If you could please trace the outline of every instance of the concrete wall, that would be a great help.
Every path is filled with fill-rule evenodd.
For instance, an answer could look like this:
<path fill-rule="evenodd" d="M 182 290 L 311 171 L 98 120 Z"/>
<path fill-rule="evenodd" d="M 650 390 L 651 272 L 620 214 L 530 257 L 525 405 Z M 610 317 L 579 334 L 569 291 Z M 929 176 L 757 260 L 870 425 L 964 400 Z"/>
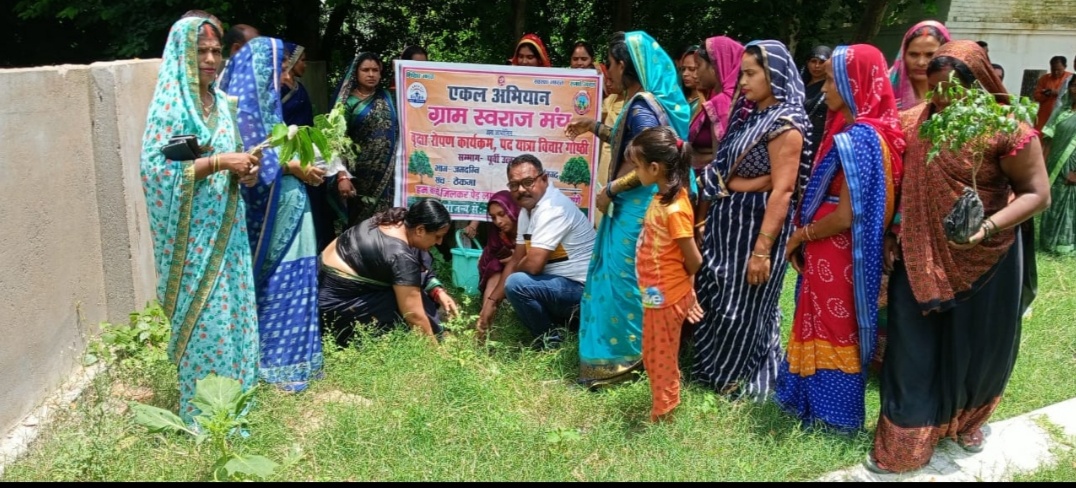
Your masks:
<path fill-rule="evenodd" d="M 152 247 L 139 171 L 139 155 L 146 113 L 156 80 L 158 59 L 10 70 L 0 70 L 0 143 L 6 149 L 0 153 L 0 195 L 4 197 L 4 211 L 0 213 L 0 336 L 0 425 L 0 432 L 6 431 L 54 389 L 78 364 L 86 343 L 102 321 L 125 323 L 130 312 L 144 307 L 156 294 Z"/>

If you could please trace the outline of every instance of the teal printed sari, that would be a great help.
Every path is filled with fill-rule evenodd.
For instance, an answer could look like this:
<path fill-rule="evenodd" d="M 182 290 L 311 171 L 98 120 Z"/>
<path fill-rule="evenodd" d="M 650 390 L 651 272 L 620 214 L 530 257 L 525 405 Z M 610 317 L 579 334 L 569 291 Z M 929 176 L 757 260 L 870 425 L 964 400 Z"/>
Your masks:
<path fill-rule="evenodd" d="M 178 368 L 180 396 L 179 415 L 188 424 L 199 411 L 192 403 L 196 381 L 213 374 L 238 380 L 245 390 L 257 383 L 258 332 L 250 248 L 247 235 L 245 205 L 239 195 L 238 182 L 229 172 L 218 172 L 196 181 L 193 161 L 171 161 L 160 152 L 172 135 L 195 134 L 206 155 L 234 152 L 241 149 L 230 105 L 224 93 L 214 86 L 215 108 L 204 117 L 199 96 L 197 45 L 198 35 L 211 23 L 203 18 L 184 18 L 173 24 L 165 47 L 143 139 L 140 169 L 147 205 L 158 280 L 157 295 L 173 327 L 167 352 Z"/>
<path fill-rule="evenodd" d="M 614 196 L 610 211 L 599 227 L 580 310 L 580 362 L 579 383 L 590 389 L 631 379 L 632 373 L 642 366 L 642 328 L 643 310 L 635 267 L 635 246 L 642 229 L 644 216 L 657 187 L 651 185 L 620 192 Z M 642 84 L 642 90 L 626 103 L 612 130 L 611 147 L 613 151 L 608 180 L 612 182 L 624 162 L 623 154 L 631 140 L 644 129 L 662 125 L 672 127 L 681 139 L 686 139 L 691 110 L 679 85 L 677 72 L 671 59 L 649 35 L 641 31 L 626 33 L 626 43 Z"/>

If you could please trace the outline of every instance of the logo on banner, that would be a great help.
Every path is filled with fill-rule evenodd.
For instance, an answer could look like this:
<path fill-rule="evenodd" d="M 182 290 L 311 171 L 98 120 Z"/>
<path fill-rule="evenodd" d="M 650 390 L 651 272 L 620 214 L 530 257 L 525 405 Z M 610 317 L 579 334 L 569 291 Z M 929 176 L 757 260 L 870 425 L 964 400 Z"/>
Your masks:
<path fill-rule="evenodd" d="M 422 83 L 416 82 L 408 86 L 407 91 L 407 100 L 410 106 L 414 108 L 420 108 L 427 102 L 427 91 L 425 87 Z"/>
<path fill-rule="evenodd" d="M 574 111 L 579 115 L 585 115 L 588 111 L 591 105 L 591 101 L 589 95 L 586 91 L 579 91 L 575 96 L 573 100 Z"/>

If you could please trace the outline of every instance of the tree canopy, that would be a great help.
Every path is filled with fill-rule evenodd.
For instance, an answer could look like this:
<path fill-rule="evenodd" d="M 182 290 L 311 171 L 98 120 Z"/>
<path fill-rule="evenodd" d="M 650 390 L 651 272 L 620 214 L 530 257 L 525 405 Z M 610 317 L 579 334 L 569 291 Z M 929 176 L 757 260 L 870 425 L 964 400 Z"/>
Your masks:
<path fill-rule="evenodd" d="M 714 0 L 706 3 L 695 0 L 623 0 L 592 2 L 557 0 L 414 0 L 403 2 L 364 0 L 204 0 L 197 3 L 186 0 L 15 0 L 12 13 L 0 17 L 0 27 L 13 34 L 14 44 L 0 54 L 0 66 L 28 66 L 67 63 L 85 63 L 114 59 L 159 57 L 171 24 L 189 9 L 198 8 L 218 16 L 227 27 L 239 23 L 254 25 L 264 34 L 284 38 L 306 46 L 310 60 L 329 60 L 330 72 L 343 67 L 357 48 L 381 53 L 384 59 L 396 58 L 406 45 L 414 43 L 426 46 L 432 60 L 502 64 L 509 58 L 516 41 L 523 32 L 535 32 L 545 40 L 556 66 L 567 66 L 571 47 L 578 40 L 589 41 L 603 57 L 605 44 L 615 30 L 647 30 L 672 56 L 710 36 L 724 34 L 740 40 L 775 38 L 786 42 L 794 52 L 799 45 L 801 58 L 813 43 L 868 42 L 881 26 L 897 19 L 908 7 L 918 4 L 933 4 L 934 0 Z"/>

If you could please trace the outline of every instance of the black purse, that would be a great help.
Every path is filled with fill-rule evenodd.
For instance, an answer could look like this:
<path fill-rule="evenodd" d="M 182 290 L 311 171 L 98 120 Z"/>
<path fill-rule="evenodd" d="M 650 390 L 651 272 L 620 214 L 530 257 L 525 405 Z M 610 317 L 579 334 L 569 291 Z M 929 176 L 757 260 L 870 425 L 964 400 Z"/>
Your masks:
<path fill-rule="evenodd" d="M 197 137 L 193 135 L 180 135 L 170 138 L 167 144 L 161 148 L 162 154 L 168 159 L 174 161 L 191 161 L 196 159 L 201 156 L 201 151 L 197 141 Z"/>

